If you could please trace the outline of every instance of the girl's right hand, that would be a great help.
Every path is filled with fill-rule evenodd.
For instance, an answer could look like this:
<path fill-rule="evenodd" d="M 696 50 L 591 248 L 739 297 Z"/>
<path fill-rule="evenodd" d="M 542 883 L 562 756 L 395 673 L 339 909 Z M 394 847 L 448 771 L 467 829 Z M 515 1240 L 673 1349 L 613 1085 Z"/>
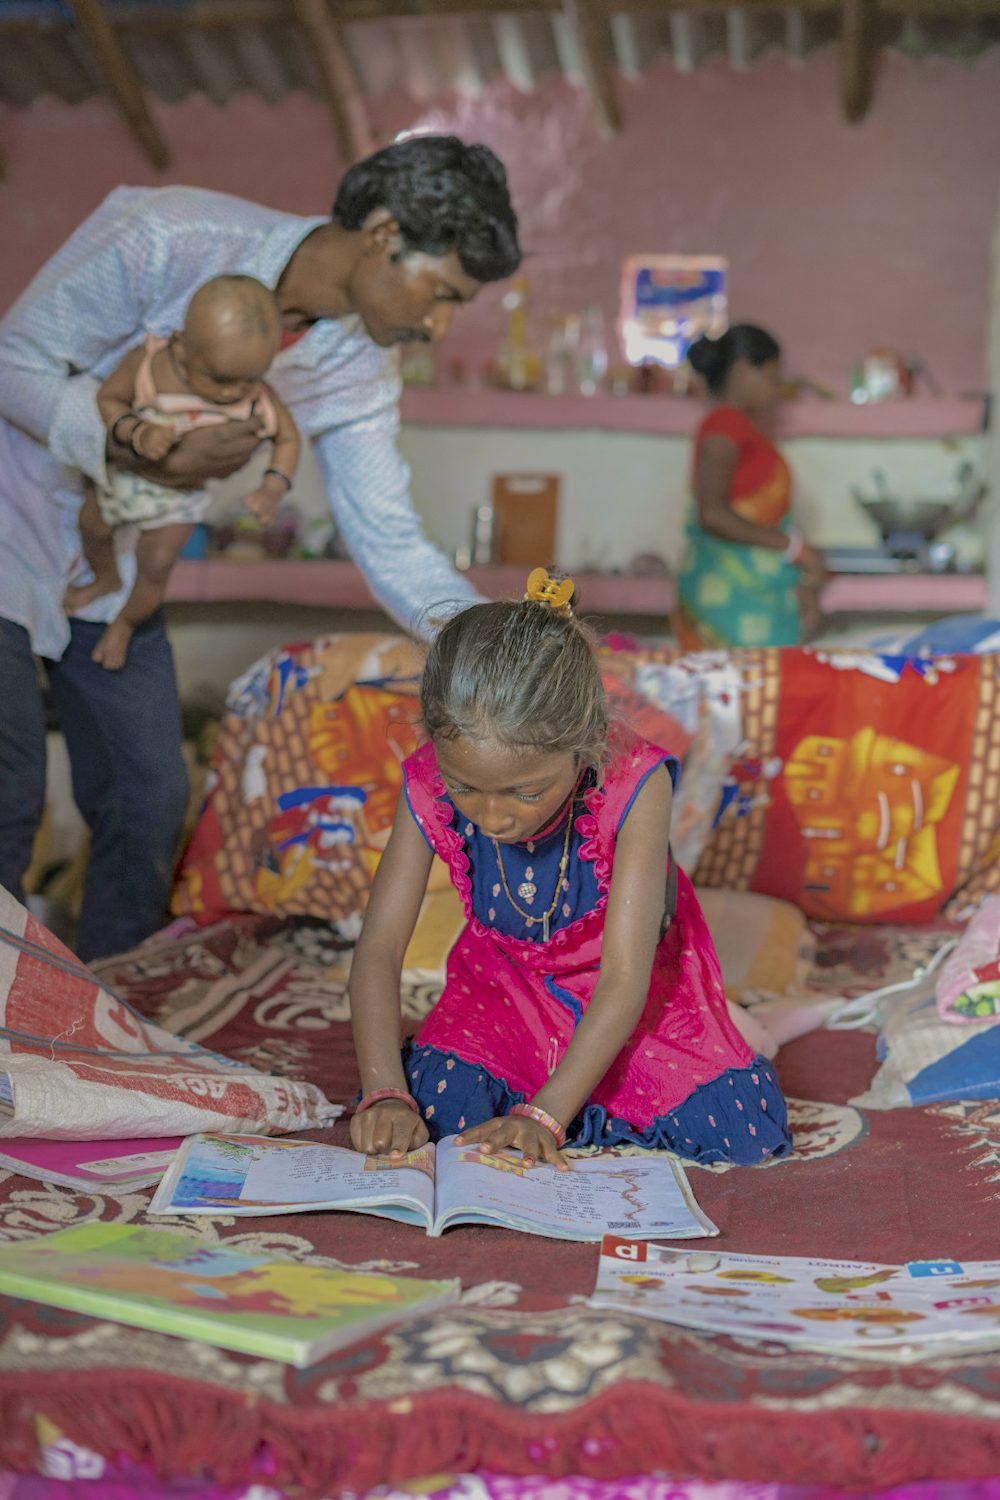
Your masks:
<path fill-rule="evenodd" d="M 402 1155 L 425 1144 L 429 1138 L 429 1132 L 422 1118 L 403 1102 L 396 1100 L 387 1100 L 374 1105 L 359 1114 L 355 1114 L 350 1123 L 350 1135 L 354 1149 L 367 1155 Z"/>

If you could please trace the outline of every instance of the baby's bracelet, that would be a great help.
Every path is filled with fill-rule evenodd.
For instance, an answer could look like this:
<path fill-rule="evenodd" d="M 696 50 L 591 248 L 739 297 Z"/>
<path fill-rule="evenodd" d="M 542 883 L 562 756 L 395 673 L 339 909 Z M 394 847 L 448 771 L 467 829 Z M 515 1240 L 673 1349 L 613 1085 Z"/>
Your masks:
<path fill-rule="evenodd" d="M 556 1141 L 557 1147 L 561 1148 L 566 1144 L 567 1134 L 565 1129 L 557 1119 L 540 1107 L 527 1103 L 516 1103 L 509 1109 L 508 1114 L 514 1116 L 520 1116 L 531 1119 L 550 1132 Z"/>
<path fill-rule="evenodd" d="M 416 1099 L 410 1093 L 394 1088 L 384 1088 L 371 1091 L 362 1098 L 356 1106 L 355 1113 L 359 1115 L 380 1102 L 393 1100 L 403 1102 L 415 1113 L 420 1114 L 420 1108 Z"/>
<path fill-rule="evenodd" d="M 265 479 L 269 475 L 274 475 L 284 481 L 286 487 L 286 491 L 292 489 L 293 480 L 287 473 L 273 466 L 269 466 L 264 472 Z"/>
<path fill-rule="evenodd" d="M 136 451 L 132 444 L 132 437 L 137 427 L 141 424 L 143 419 L 135 411 L 128 411 L 119 415 L 114 421 L 110 430 L 110 434 L 113 441 L 124 447 L 128 447 L 135 453 Z M 125 438 L 120 437 L 118 431 L 119 425 L 124 420 L 131 420 L 132 426 L 128 434 Z"/>

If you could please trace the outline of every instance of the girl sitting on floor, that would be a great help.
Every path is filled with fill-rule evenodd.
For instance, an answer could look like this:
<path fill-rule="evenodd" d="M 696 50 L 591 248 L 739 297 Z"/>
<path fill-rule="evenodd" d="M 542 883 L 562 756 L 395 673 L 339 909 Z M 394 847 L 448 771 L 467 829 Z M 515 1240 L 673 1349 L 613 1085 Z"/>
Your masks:
<path fill-rule="evenodd" d="M 688 879 L 669 853 L 672 789 L 679 765 L 671 755 L 609 722 L 593 638 L 572 612 L 573 585 L 534 570 L 523 602 L 478 604 L 449 620 L 431 647 L 422 680 L 421 706 L 428 742 L 404 763 L 404 792 L 374 883 L 350 978 L 351 1011 L 363 1093 L 350 1129 L 359 1151 L 398 1154 L 452 1133 L 486 1152 L 519 1149 L 527 1167 L 540 1160 L 562 1167 L 561 1146 L 627 1143 L 670 1150 L 700 1162 L 758 1163 L 791 1150 L 785 1104 L 771 1064 L 748 1046 L 729 1018 L 716 950 Z M 445 991 L 413 1041 L 399 1051 L 401 968 L 436 853 L 444 860 L 465 907 L 467 925 L 448 958 Z"/>

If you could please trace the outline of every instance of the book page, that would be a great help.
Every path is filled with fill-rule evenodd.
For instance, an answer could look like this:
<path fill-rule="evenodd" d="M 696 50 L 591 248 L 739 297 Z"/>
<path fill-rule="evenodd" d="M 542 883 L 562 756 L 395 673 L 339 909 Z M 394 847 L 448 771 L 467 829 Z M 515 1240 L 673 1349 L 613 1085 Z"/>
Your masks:
<path fill-rule="evenodd" d="M 403 1158 L 398 1165 L 385 1157 L 368 1157 L 347 1149 L 308 1141 L 251 1137 L 200 1136 L 192 1138 L 154 1197 L 150 1213 L 221 1212 L 246 1215 L 291 1212 L 299 1208 L 364 1209 L 403 1204 L 415 1205 L 420 1218 L 431 1224 L 434 1208 L 434 1146 L 425 1146 Z"/>
<path fill-rule="evenodd" d="M 437 1228 L 449 1222 L 474 1222 L 482 1218 L 543 1235 L 581 1240 L 599 1240 L 605 1232 L 640 1238 L 690 1238 L 718 1234 L 718 1230 L 697 1207 L 682 1170 L 668 1154 L 617 1155 L 610 1152 L 569 1158 L 571 1170 L 565 1173 L 544 1164 L 525 1169 L 519 1152 L 484 1154 L 475 1146 L 456 1147 L 452 1137 L 438 1143 Z"/>
<path fill-rule="evenodd" d="M 712 1333 L 844 1354 L 854 1358 L 894 1351 L 904 1359 L 969 1345 L 1000 1346 L 1000 1261 L 967 1263 L 943 1261 L 891 1265 L 794 1257 L 771 1257 L 679 1250 L 609 1237 L 603 1242 L 593 1306 L 631 1312 Z"/>

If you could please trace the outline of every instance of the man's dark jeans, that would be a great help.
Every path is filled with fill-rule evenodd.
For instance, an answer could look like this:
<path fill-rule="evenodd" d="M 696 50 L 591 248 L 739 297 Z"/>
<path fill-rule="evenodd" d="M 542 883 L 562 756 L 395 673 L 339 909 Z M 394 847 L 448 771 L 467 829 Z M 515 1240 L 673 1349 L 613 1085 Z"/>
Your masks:
<path fill-rule="evenodd" d="M 71 642 L 62 660 L 42 662 L 69 755 L 75 801 L 92 834 L 77 945 L 79 957 L 88 960 L 127 950 L 153 933 L 162 924 L 188 796 L 188 780 L 181 753 L 181 722 L 173 659 L 162 616 L 156 615 L 135 633 L 124 670 L 110 673 L 90 659 L 104 625 L 72 619 Z M 45 719 L 40 684 L 27 630 L 0 617 L 0 883 L 22 900 L 22 883 L 43 809 L 46 771 Z"/>

